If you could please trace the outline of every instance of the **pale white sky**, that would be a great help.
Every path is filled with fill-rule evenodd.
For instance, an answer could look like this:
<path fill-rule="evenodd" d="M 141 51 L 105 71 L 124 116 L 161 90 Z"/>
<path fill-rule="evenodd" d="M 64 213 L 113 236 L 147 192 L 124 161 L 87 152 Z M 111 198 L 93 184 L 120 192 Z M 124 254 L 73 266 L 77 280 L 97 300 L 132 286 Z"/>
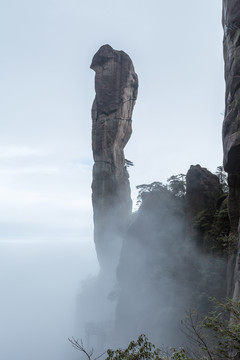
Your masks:
<path fill-rule="evenodd" d="M 126 148 L 125 156 L 136 164 L 130 171 L 130 179 L 134 199 L 136 195 L 135 186 L 142 183 L 149 183 L 156 180 L 164 182 L 173 174 L 186 173 L 190 165 L 199 163 L 213 171 L 222 162 L 221 129 L 224 107 L 224 92 L 222 47 L 221 4 L 220 0 L 173 0 L 169 1 L 161 0 L 87 0 L 2 0 L 0 7 L 0 68 L 1 94 L 0 117 L 1 121 L 0 144 L 0 239 L 69 239 L 80 241 L 92 241 L 91 178 L 92 161 L 91 142 L 91 108 L 94 97 L 94 73 L 89 67 L 92 57 L 101 45 L 109 43 L 113 48 L 126 51 L 132 59 L 139 78 L 139 94 L 133 116 L 133 134 Z"/>

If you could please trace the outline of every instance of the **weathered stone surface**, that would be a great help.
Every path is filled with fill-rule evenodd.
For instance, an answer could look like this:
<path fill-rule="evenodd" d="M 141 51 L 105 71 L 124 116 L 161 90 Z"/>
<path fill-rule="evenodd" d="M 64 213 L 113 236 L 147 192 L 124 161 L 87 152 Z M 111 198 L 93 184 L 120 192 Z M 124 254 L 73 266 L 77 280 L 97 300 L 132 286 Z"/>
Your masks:
<path fill-rule="evenodd" d="M 203 274 L 205 278 L 205 282 L 202 287 L 202 291 L 208 293 L 207 297 L 212 296 L 219 298 L 226 296 L 227 287 L 226 276 L 227 268 L 225 258 L 227 250 L 227 238 L 229 234 L 230 227 L 227 206 L 227 194 L 223 192 L 220 182 L 218 177 L 199 165 L 190 167 L 186 177 L 186 193 L 187 227 L 186 237 L 188 243 L 197 246 L 199 257 L 201 253 L 205 262 Z M 199 276 L 199 281 L 203 281 L 195 266 L 196 276 L 195 282 Z M 199 304 L 202 305 L 202 299 Z"/>
<path fill-rule="evenodd" d="M 228 288 L 227 293 L 228 297 L 233 297 L 237 299 L 240 299 L 240 251 L 240 242 L 239 238 L 240 234 L 239 222 L 240 216 L 240 172 L 233 174 L 229 173 L 228 178 L 229 188 L 228 205 L 228 209 L 230 221 L 231 229 L 230 237 L 229 237 L 231 241 L 230 245 L 230 249 L 228 261 L 227 282 Z"/>
<path fill-rule="evenodd" d="M 100 265 L 102 268 L 116 265 L 119 254 L 123 236 L 126 230 L 131 212 L 131 206 L 130 189 L 127 170 L 125 165 L 124 148 L 131 135 L 132 129 L 132 114 L 134 105 L 137 97 L 138 81 L 131 59 L 126 53 L 112 49 L 110 45 L 103 45 L 94 56 L 92 62 L 91 67 L 95 72 L 95 85 L 96 95 L 92 109 L 92 145 L 94 161 L 92 189 L 92 198 L 94 214 L 94 237 L 97 254 Z"/>
<path fill-rule="evenodd" d="M 186 199 L 188 235 L 194 242 L 204 250 L 211 251 L 216 251 L 218 247 L 221 248 L 221 244 L 214 243 L 214 239 L 218 239 L 222 230 L 221 225 L 217 224 L 219 216 L 225 215 L 227 221 L 228 223 L 227 210 L 223 214 L 224 209 L 221 209 L 224 197 L 221 185 L 217 176 L 213 174 L 205 168 L 203 168 L 199 165 L 192 165 L 189 170 L 186 176 Z M 224 219 L 221 216 L 221 221 Z M 223 231 L 227 231 L 224 228 Z"/>
<path fill-rule="evenodd" d="M 224 37 L 223 46 L 225 65 L 225 79 L 226 83 L 225 104 L 225 116 L 223 126 L 223 137 L 224 159 L 224 166 L 226 171 L 233 173 L 240 170 L 240 101 L 240 2 L 235 0 L 223 0 L 223 19 Z"/>
<path fill-rule="evenodd" d="M 199 213 L 203 211 L 208 210 L 209 214 L 213 216 L 216 210 L 218 200 L 223 193 L 221 185 L 217 176 L 213 174 L 205 168 L 203 168 L 199 165 L 192 165 L 189 170 L 186 176 L 186 197 L 189 221 L 191 224 Z"/>
<path fill-rule="evenodd" d="M 225 105 L 225 116 L 223 124 L 223 139 L 224 161 L 224 166 L 229 175 L 229 211 L 231 226 L 231 238 L 238 237 L 238 228 L 240 213 L 240 2 L 237 0 L 223 0 L 223 13 L 222 20 L 224 31 L 224 37 L 223 46 L 225 66 L 225 80 L 226 84 Z M 238 261 L 240 255 L 239 246 L 237 251 L 237 245 L 229 259 L 228 270 L 228 287 L 229 291 L 228 295 L 240 299 L 240 288 L 239 284 L 240 272 Z"/>

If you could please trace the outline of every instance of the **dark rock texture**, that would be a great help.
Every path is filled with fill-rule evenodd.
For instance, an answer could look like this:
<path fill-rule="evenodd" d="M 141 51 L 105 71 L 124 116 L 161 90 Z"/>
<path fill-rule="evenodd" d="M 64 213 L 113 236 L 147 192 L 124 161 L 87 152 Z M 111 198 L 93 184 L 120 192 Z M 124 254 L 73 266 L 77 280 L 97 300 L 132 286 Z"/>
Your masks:
<path fill-rule="evenodd" d="M 223 18 L 224 38 L 223 45 L 225 65 L 225 79 L 226 83 L 225 104 L 225 115 L 223 127 L 224 166 L 225 170 L 230 173 L 240 172 L 240 95 L 240 2 L 236 0 L 223 0 Z"/>
<path fill-rule="evenodd" d="M 214 253 L 223 251 L 223 241 L 225 236 L 228 236 L 229 230 L 229 224 L 226 199 L 227 195 L 223 193 L 222 187 L 217 176 L 213 174 L 205 168 L 203 168 L 199 165 L 192 165 L 189 170 L 186 176 L 186 200 L 187 222 L 187 237 L 196 243 L 202 250 Z"/>
<path fill-rule="evenodd" d="M 93 171 L 92 194 L 92 198 L 94 214 L 94 238 L 98 258 L 101 268 L 112 266 L 116 266 L 120 252 L 123 237 L 130 217 L 132 204 L 130 196 L 129 176 L 125 165 L 124 148 L 130 138 L 132 130 L 132 115 L 133 109 L 137 96 L 138 82 L 138 78 L 130 58 L 126 53 L 112 49 L 110 45 L 103 45 L 94 56 L 92 62 L 91 67 L 95 72 L 95 85 L 96 95 L 92 109 L 92 145 L 94 161 Z"/>
<path fill-rule="evenodd" d="M 205 168 L 203 168 L 199 165 L 192 165 L 189 170 L 186 176 L 186 196 L 189 213 L 190 221 L 194 219 L 198 213 L 207 209 L 212 216 L 216 210 L 217 201 L 223 193 L 219 180 L 217 176 L 213 174 Z"/>
<path fill-rule="evenodd" d="M 224 50 L 225 72 L 226 89 L 225 100 L 225 116 L 223 124 L 223 139 L 224 161 L 224 166 L 229 176 L 229 211 L 231 226 L 231 238 L 238 238 L 238 227 L 240 215 L 240 2 L 237 0 L 223 0 L 223 15 L 222 20 L 224 31 L 223 52 Z M 228 284 L 229 294 L 227 295 L 240 299 L 240 287 L 239 248 L 236 240 L 236 244 L 229 259 Z"/>

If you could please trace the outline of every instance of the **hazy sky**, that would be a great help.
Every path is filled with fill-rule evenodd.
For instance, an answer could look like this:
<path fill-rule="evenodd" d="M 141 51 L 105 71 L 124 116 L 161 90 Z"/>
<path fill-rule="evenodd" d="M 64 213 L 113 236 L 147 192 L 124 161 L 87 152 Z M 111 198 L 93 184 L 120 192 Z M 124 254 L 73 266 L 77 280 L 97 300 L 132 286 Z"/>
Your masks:
<path fill-rule="evenodd" d="M 170 0 L 124 0 L 120 1 L 100 0 L 85 1 L 81 0 L 2 0 L 0 15 L 1 104 L 0 109 L 1 128 L 0 137 L 0 203 L 1 239 L 16 238 L 69 238 L 87 241 L 92 234 L 91 181 L 92 155 L 91 148 L 91 107 L 94 96 L 94 73 L 89 67 L 92 57 L 101 45 L 108 43 L 114 48 L 126 51 L 132 59 L 139 78 L 139 94 L 133 116 L 133 134 L 125 151 L 126 158 L 134 162 L 135 166 L 129 170 L 133 194 L 136 185 L 157 180 L 164 182 L 169 176 L 187 171 L 190 165 L 199 163 L 213 171 L 222 161 L 221 134 L 224 106 L 224 93 L 222 47 L 221 4 L 220 0 Z"/>
<path fill-rule="evenodd" d="M 221 129 L 224 107 L 224 94 L 221 15 L 221 0 L 120 0 L 0 0 L 0 119 L 1 123 L 0 140 L 0 269 L 1 299 L 1 339 L 4 343 L 0 350 L 1 358 L 27 360 L 26 350 L 30 359 L 46 358 L 46 341 L 52 349 L 48 356 L 58 347 L 45 332 L 46 326 L 50 327 L 50 335 L 64 328 L 63 338 L 73 335 L 69 330 L 71 326 L 62 326 L 62 313 L 69 321 L 75 299 L 77 284 L 88 272 L 87 263 L 96 274 L 97 268 L 92 239 L 91 176 L 92 165 L 91 136 L 91 108 L 94 97 L 94 73 L 89 67 L 93 56 L 101 45 L 110 44 L 113 48 L 127 52 L 132 59 L 139 78 L 139 93 L 133 116 L 133 134 L 125 150 L 126 158 L 134 162 L 135 166 L 130 169 L 130 180 L 133 194 L 136 198 L 135 185 L 158 180 L 164 182 L 173 174 L 186 173 L 190 165 L 199 163 L 213 172 L 222 161 Z M 18 339 L 16 350 L 10 357 L 11 340 L 15 335 Z M 39 338 L 44 339 L 41 351 L 37 351 Z M 51 358 L 61 359 L 55 354 Z"/>
<path fill-rule="evenodd" d="M 92 168 L 91 133 L 91 108 L 94 97 L 94 73 L 89 67 L 92 57 L 101 45 L 109 43 L 113 48 L 126 51 L 132 59 L 139 78 L 139 94 L 133 116 L 133 134 L 125 150 L 126 157 L 136 164 L 129 170 L 133 195 L 136 196 L 135 185 L 157 180 L 165 182 L 171 174 L 186 173 L 190 165 L 199 163 L 213 171 L 222 162 L 221 129 L 224 107 L 224 93 L 222 47 L 221 4 L 219 0 L 186 1 L 172 0 L 124 0 L 120 1 L 100 0 L 85 1 L 81 0 L 1 0 L 0 5 L 0 70 L 1 92 L 0 117 L 1 121 L 0 146 L 0 242 L 19 241 L 29 242 L 64 241 L 92 242 L 91 173 Z"/>

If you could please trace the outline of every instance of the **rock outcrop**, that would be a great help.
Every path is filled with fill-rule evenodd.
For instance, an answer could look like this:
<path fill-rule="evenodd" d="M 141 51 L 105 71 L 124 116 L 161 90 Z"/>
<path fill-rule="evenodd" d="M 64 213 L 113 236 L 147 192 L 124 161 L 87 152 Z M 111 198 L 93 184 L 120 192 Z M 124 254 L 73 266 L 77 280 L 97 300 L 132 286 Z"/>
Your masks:
<path fill-rule="evenodd" d="M 116 267 L 120 253 L 123 238 L 130 218 L 132 205 L 130 194 L 129 177 L 125 164 L 124 149 L 132 133 L 132 114 L 134 105 L 137 97 L 138 83 L 138 77 L 134 70 L 133 64 L 129 56 L 122 51 L 114 50 L 110 45 L 103 45 L 94 56 L 90 67 L 95 71 L 95 86 L 96 96 L 92 108 L 92 146 L 94 159 L 92 189 L 92 199 L 94 214 L 94 239 L 98 258 L 101 268 Z"/>
<path fill-rule="evenodd" d="M 223 255 L 225 238 L 229 233 L 229 222 L 227 210 L 227 194 L 223 192 L 220 182 L 218 177 L 199 165 L 192 165 L 189 170 L 186 176 L 186 203 L 187 225 L 187 237 L 192 241 L 203 251 Z"/>
<path fill-rule="evenodd" d="M 205 168 L 203 168 L 199 165 L 192 165 L 186 175 L 186 193 L 187 201 L 189 212 L 190 222 L 194 221 L 195 217 L 201 212 L 208 209 L 212 217 L 216 210 L 217 201 L 223 193 L 219 180 L 217 176 L 213 174 Z"/>
<path fill-rule="evenodd" d="M 226 83 L 225 106 L 225 116 L 223 124 L 223 138 L 224 160 L 224 165 L 225 169 L 228 173 L 229 185 L 229 213 L 231 225 L 231 238 L 239 238 L 238 231 L 240 212 L 240 2 L 236 0 L 223 0 L 223 17 L 222 19 L 224 31 L 224 39 L 223 43 L 225 66 L 225 79 Z M 240 300 L 240 256 L 239 241 L 236 241 L 236 245 L 229 259 L 228 286 L 229 290 L 228 295 Z"/>

